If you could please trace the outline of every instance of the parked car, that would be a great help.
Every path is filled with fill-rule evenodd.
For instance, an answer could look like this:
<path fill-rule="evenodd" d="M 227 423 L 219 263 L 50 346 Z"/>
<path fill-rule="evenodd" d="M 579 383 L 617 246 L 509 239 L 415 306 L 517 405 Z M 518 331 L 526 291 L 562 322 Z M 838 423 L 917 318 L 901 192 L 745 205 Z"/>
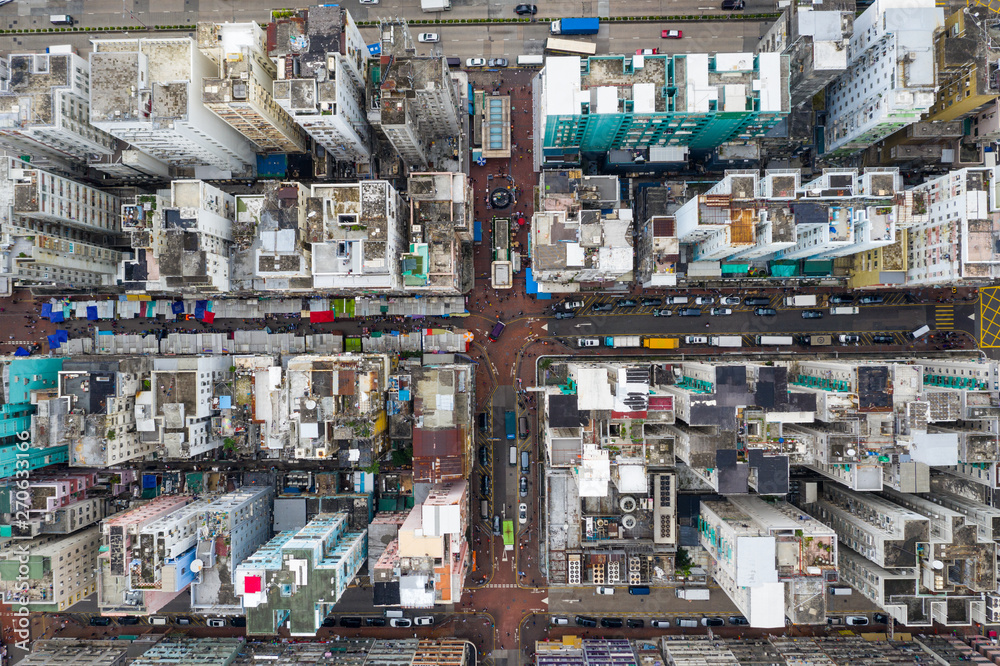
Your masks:
<path fill-rule="evenodd" d="M 803 310 L 801 313 L 801 317 L 804 319 L 819 319 L 823 317 L 823 312 L 819 310 Z"/>
<path fill-rule="evenodd" d="M 520 503 L 518 511 L 519 521 L 520 524 L 525 524 L 527 521 L 527 507 L 526 503 Z"/>
<path fill-rule="evenodd" d="M 535 15 L 537 12 L 537 6 L 532 4 L 521 4 L 516 6 L 514 10 L 516 14 L 521 15 Z"/>
<path fill-rule="evenodd" d="M 246 627 L 246 620 L 245 616 L 238 616 L 232 617 L 229 621 L 231 626 L 236 627 Z"/>
<path fill-rule="evenodd" d="M 482 67 L 486 65 L 486 60 L 483 58 L 469 58 L 466 62 L 466 66 L 470 68 L 475 67 Z"/>
<path fill-rule="evenodd" d="M 762 307 L 754 308 L 754 314 L 758 316 L 775 316 L 777 313 L 775 309 L 771 308 Z"/>
<path fill-rule="evenodd" d="M 90 626 L 108 626 L 112 624 L 113 620 L 109 617 L 98 616 L 94 616 L 89 619 Z"/>
<path fill-rule="evenodd" d="M 655 619 L 651 621 L 651 627 L 656 628 L 669 628 L 672 626 L 670 620 L 665 620 Z"/>
<path fill-rule="evenodd" d="M 626 624 L 628 628 L 644 628 L 644 620 L 630 618 L 626 620 Z"/>
<path fill-rule="evenodd" d="M 715 298 L 712 296 L 699 296 L 695 298 L 695 305 L 707 305 L 715 303 Z"/>
<path fill-rule="evenodd" d="M 379 3 L 379 0 L 359 0 L 359 3 L 363 5 L 375 5 Z"/>
<path fill-rule="evenodd" d="M 595 312 L 610 311 L 615 307 L 613 303 L 595 303 L 591 305 L 591 311 Z"/>
<path fill-rule="evenodd" d="M 740 615 L 729 616 L 728 620 L 731 625 L 740 626 L 749 626 L 749 622 L 744 616 Z"/>
<path fill-rule="evenodd" d="M 887 614 L 878 612 L 872 614 L 872 622 L 875 624 L 889 624 L 891 620 Z"/>
<path fill-rule="evenodd" d="M 638 305 L 638 301 L 631 299 L 622 299 L 617 302 L 617 307 L 623 308 L 634 307 Z"/>
<path fill-rule="evenodd" d="M 226 627 L 227 623 L 225 619 L 221 618 L 208 618 L 207 621 L 207 626 L 212 627 Z M 126 624 L 123 621 L 122 624 Z M 121 619 L 126 619 L 125 617 Z"/>
<path fill-rule="evenodd" d="M 379 617 L 366 617 L 365 622 L 366 626 L 382 627 L 386 626 L 387 622 L 385 618 Z"/>
<path fill-rule="evenodd" d="M 482 475 L 481 478 L 481 496 L 486 497 L 490 496 L 491 485 L 491 481 L 489 475 Z"/>
<path fill-rule="evenodd" d="M 519 493 L 521 497 L 526 497 L 528 489 L 527 477 L 521 476 L 519 484 Z"/>
<path fill-rule="evenodd" d="M 843 344 L 856 344 L 860 343 L 860 336 L 853 334 L 842 334 L 838 336 L 838 341 Z"/>
<path fill-rule="evenodd" d="M 495 536 L 501 536 L 501 523 L 499 515 L 495 515 L 493 521 L 493 532 Z"/>
<path fill-rule="evenodd" d="M 884 299 L 882 295 L 872 294 L 870 295 L 864 295 L 859 299 L 859 303 L 864 305 L 877 304 L 883 303 Z"/>
<path fill-rule="evenodd" d="M 321 624 L 322 627 L 331 628 L 336 627 L 336 618 L 331 616 L 324 619 Z"/>
<path fill-rule="evenodd" d="M 869 624 L 869 619 L 865 616 L 853 615 L 845 617 L 846 624 L 849 626 L 865 626 Z"/>
<path fill-rule="evenodd" d="M 685 344 L 692 345 L 700 345 L 707 344 L 708 340 L 707 336 L 685 336 L 684 339 Z"/>
<path fill-rule="evenodd" d="M 702 626 L 714 627 L 723 626 L 725 625 L 725 619 L 718 617 L 706 617 L 701 620 Z"/>
<path fill-rule="evenodd" d="M 118 618 L 118 624 L 123 625 L 137 625 L 141 623 L 141 619 L 139 617 L 131 616 L 123 616 Z M 214 625 L 210 623 L 216 619 L 211 619 L 213 620 L 209 620 L 209 626 L 225 626 L 225 620 L 221 620 L 223 624 L 219 625 Z"/>
<path fill-rule="evenodd" d="M 654 55 L 658 54 L 658 48 L 647 48 L 643 49 L 636 49 L 636 55 Z"/>
<path fill-rule="evenodd" d="M 596 619 L 585 616 L 577 615 L 575 618 L 575 622 L 578 626 L 595 628 L 598 624 Z"/>
<path fill-rule="evenodd" d="M 562 616 L 556 616 L 551 619 L 551 623 L 554 625 L 565 626 L 569 624 L 569 618 Z"/>
<path fill-rule="evenodd" d="M 719 316 L 724 316 L 732 314 L 732 308 L 724 308 L 714 307 L 709 310 L 710 315 Z"/>
<path fill-rule="evenodd" d="M 579 309 L 584 307 L 584 302 L 579 300 L 574 301 L 566 301 L 561 304 L 563 309 L 568 311 L 573 310 Z"/>
<path fill-rule="evenodd" d="M 659 307 L 662 303 L 662 299 L 658 298 L 644 298 L 640 300 L 641 306 L 646 307 Z"/>
<path fill-rule="evenodd" d="M 600 340 L 597 338 L 579 338 L 578 341 L 578 347 L 596 347 L 600 346 Z"/>
<path fill-rule="evenodd" d="M 672 311 L 668 309 L 655 309 L 652 313 L 654 317 L 663 317 L 672 315 Z"/>
<path fill-rule="evenodd" d="M 597 594 L 602 595 L 615 595 L 615 588 L 607 586 L 600 586 L 596 588 Z"/>
<path fill-rule="evenodd" d="M 683 36 L 683 32 L 680 30 L 661 30 L 661 38 L 668 39 L 681 39 Z"/>
<path fill-rule="evenodd" d="M 892 344 L 895 342 L 895 338 L 892 334 L 883 333 L 881 334 L 872 334 L 872 342 L 875 344 Z"/>
<path fill-rule="evenodd" d="M 440 37 L 438 33 L 419 33 L 417 38 L 419 43 L 436 43 L 440 41 Z"/>
<path fill-rule="evenodd" d="M 722 10 L 743 10 L 745 6 L 744 0 L 724 0 L 721 6 Z"/>
<path fill-rule="evenodd" d="M 492 58 L 487 61 L 487 65 L 490 67 L 507 67 L 509 61 L 505 58 Z"/>
<path fill-rule="evenodd" d="M 570 319 L 575 317 L 575 312 L 558 312 L 553 316 L 557 319 Z"/>
<path fill-rule="evenodd" d="M 605 628 L 621 628 L 625 625 L 621 618 L 602 618 L 600 622 L 601 626 Z"/>
<path fill-rule="evenodd" d="M 363 622 L 362 618 L 358 617 L 340 617 L 339 623 L 341 627 L 350 628 L 358 628 L 362 626 Z"/>
<path fill-rule="evenodd" d="M 743 300 L 743 304 L 750 307 L 759 306 L 766 306 L 770 305 L 771 299 L 768 297 L 748 297 Z"/>
<path fill-rule="evenodd" d="M 833 294 L 828 299 L 829 304 L 849 304 L 854 302 L 854 296 L 850 294 Z"/>
<path fill-rule="evenodd" d="M 429 626 L 433 625 L 435 621 L 434 617 L 430 616 L 420 616 L 415 618 L 414 622 L 416 626 Z"/>
<path fill-rule="evenodd" d="M 391 627 L 403 628 L 407 628 L 412 626 L 412 621 L 407 618 L 392 618 L 389 622 Z"/>
<path fill-rule="evenodd" d="M 683 308 L 678 311 L 678 315 L 684 317 L 696 317 L 701 315 L 701 310 L 696 308 Z"/>

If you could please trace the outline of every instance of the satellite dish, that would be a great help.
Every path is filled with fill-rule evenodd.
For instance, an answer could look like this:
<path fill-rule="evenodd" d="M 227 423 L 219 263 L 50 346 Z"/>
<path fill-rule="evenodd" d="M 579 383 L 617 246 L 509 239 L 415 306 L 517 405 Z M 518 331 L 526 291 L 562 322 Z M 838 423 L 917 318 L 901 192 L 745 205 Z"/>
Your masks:
<path fill-rule="evenodd" d="M 305 406 L 306 404 L 307 409 L 311 409 L 310 410 L 315 408 L 317 404 L 315 400 L 310 399 L 306 401 Z"/>
<path fill-rule="evenodd" d="M 846 452 L 848 456 L 853 456 L 856 454 L 856 450 L 852 448 L 848 448 Z"/>
<path fill-rule="evenodd" d="M 944 567 L 944 563 L 940 560 L 933 560 L 931 564 L 932 569 L 939 571 L 943 569 Z"/>
<path fill-rule="evenodd" d="M 190 568 L 193 573 L 197 573 L 203 570 L 204 566 L 204 561 L 200 559 L 196 559 L 191 562 Z"/>

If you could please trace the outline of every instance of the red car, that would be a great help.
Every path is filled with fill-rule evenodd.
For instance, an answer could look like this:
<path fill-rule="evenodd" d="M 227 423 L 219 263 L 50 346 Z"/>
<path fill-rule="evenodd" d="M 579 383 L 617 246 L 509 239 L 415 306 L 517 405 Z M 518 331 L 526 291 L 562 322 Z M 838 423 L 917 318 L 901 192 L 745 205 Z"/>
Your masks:
<path fill-rule="evenodd" d="M 636 55 L 653 55 L 658 54 L 658 48 L 654 48 L 650 49 L 636 49 Z"/>
<path fill-rule="evenodd" d="M 661 30 L 661 38 L 668 39 L 681 39 L 683 35 L 682 30 Z"/>

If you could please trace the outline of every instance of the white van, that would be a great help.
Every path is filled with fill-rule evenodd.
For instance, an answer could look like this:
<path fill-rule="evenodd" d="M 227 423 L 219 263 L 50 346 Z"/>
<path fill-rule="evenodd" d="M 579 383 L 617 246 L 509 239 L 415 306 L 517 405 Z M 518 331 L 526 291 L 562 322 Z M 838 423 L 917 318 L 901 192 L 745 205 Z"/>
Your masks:
<path fill-rule="evenodd" d="M 663 299 L 664 305 L 686 305 L 689 301 L 688 297 L 684 296 L 668 296 Z"/>
<path fill-rule="evenodd" d="M 74 20 L 71 15 L 61 14 L 54 15 L 50 15 L 50 23 L 56 25 L 67 25 L 74 26 Z"/>
<path fill-rule="evenodd" d="M 155 625 L 160 626 L 168 624 L 168 618 L 161 616 L 154 616 L 149 619 L 151 625 Z"/>
<path fill-rule="evenodd" d="M 403 618 L 403 610 L 386 610 L 384 613 L 385 617 L 390 618 Z"/>
<path fill-rule="evenodd" d="M 930 330 L 929 326 L 925 325 L 915 330 L 910 334 L 911 338 L 915 340 L 921 337 L 929 332 Z"/>
<path fill-rule="evenodd" d="M 516 466 L 517 462 L 517 450 L 516 446 L 512 445 L 509 448 L 509 464 L 512 466 Z"/>

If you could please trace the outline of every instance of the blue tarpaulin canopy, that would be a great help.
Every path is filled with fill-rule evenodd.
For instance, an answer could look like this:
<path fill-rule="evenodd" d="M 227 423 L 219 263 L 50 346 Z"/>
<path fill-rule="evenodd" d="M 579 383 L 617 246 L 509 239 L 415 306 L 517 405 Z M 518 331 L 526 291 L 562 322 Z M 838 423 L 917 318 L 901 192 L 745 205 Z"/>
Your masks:
<path fill-rule="evenodd" d="M 58 341 L 58 336 L 54 335 L 48 335 L 47 338 L 50 348 L 51 349 L 57 349 L 61 346 Z"/>
<path fill-rule="evenodd" d="M 87 306 L 87 319 L 93 321 L 98 320 L 98 310 L 96 306 Z"/>
<path fill-rule="evenodd" d="M 19 345 L 15 351 L 14 355 L 18 357 L 22 357 L 29 356 L 31 352 L 25 348 Z"/>
<path fill-rule="evenodd" d="M 49 302 L 42 305 L 41 316 L 47 318 L 51 316 L 52 312 L 52 306 Z"/>
<path fill-rule="evenodd" d="M 171 310 L 173 314 L 183 314 L 185 310 L 183 301 L 174 301 L 171 306 Z"/>
<path fill-rule="evenodd" d="M 64 315 L 62 311 L 56 311 L 51 314 L 50 320 L 54 323 L 62 323 L 65 319 Z"/>
<path fill-rule="evenodd" d="M 55 334 L 57 339 L 61 343 L 65 343 L 69 341 L 68 331 L 64 330 L 57 330 Z"/>
<path fill-rule="evenodd" d="M 203 319 L 204 317 L 207 305 L 207 300 L 198 300 L 196 302 L 195 315 L 196 319 Z"/>

